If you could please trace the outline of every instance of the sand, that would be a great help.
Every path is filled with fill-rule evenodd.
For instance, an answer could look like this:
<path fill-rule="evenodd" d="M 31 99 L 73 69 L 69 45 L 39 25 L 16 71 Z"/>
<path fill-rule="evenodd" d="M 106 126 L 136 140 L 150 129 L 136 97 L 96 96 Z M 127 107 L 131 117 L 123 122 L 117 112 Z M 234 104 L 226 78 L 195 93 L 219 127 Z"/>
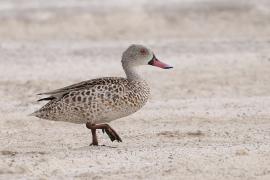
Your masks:
<path fill-rule="evenodd" d="M 3 21 L 0 26 L 0 97 L 0 179 L 270 179 L 270 35 L 268 1 L 240 1 L 234 4 L 223 1 L 169 1 L 165 4 L 161 1 L 157 1 L 150 6 L 148 1 L 137 1 L 134 5 L 127 1 L 114 1 L 105 5 L 97 1 L 79 3 L 70 0 L 62 4 L 51 0 L 44 4 L 28 1 L 18 6 L 15 1 L 1 1 L 0 16 Z M 120 61 L 122 51 L 131 43 L 142 43 L 150 47 L 159 59 L 175 67 L 171 70 L 164 70 L 148 66 L 141 68 L 141 72 L 151 87 L 151 98 L 145 107 L 135 114 L 109 123 L 122 137 L 123 143 L 111 142 L 105 134 L 98 132 L 99 141 L 102 146 L 95 147 L 89 146 L 91 139 L 90 131 L 83 125 L 42 120 L 27 115 L 45 104 L 36 102 L 38 93 L 58 88 L 88 79 L 105 76 L 124 76 Z M 127 18 L 121 22 L 123 15 Z"/>

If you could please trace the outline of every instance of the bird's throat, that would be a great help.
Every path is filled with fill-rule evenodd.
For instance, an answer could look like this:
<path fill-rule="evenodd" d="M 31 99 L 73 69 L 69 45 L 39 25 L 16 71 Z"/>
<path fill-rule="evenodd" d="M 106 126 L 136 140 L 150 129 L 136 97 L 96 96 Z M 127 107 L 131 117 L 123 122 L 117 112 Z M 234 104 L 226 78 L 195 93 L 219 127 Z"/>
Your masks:
<path fill-rule="evenodd" d="M 142 80 L 142 79 L 138 72 L 138 67 L 128 65 L 123 63 L 122 66 L 123 64 L 123 68 L 127 77 L 127 79 L 131 80 L 135 80 L 139 81 Z"/>

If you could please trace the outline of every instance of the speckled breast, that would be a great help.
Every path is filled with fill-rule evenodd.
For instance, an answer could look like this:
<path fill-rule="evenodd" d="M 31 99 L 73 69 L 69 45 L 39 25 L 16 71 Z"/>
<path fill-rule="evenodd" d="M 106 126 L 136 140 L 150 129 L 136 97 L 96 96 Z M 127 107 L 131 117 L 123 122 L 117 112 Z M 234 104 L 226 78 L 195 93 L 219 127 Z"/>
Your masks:
<path fill-rule="evenodd" d="M 150 94 L 150 90 L 146 82 L 136 81 L 130 81 L 125 89 L 126 90 L 121 97 L 116 94 L 113 94 L 114 97 L 110 105 L 105 105 L 105 108 L 104 108 L 102 113 L 100 113 L 100 119 L 97 118 L 97 121 L 104 122 L 108 122 L 119 118 L 124 117 L 136 112 L 137 111 L 143 107 L 146 103 L 148 99 Z M 102 104 L 101 107 L 103 106 Z"/>

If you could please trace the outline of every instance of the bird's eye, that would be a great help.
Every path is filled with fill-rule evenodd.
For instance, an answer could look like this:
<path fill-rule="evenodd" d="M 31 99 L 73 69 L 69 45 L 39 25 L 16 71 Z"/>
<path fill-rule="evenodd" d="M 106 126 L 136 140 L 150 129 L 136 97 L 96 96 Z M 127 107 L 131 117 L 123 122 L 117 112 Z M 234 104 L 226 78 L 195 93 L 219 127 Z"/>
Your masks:
<path fill-rule="evenodd" d="M 140 48 L 140 52 L 142 55 L 146 55 L 147 53 L 146 49 L 142 48 L 141 50 Z"/>

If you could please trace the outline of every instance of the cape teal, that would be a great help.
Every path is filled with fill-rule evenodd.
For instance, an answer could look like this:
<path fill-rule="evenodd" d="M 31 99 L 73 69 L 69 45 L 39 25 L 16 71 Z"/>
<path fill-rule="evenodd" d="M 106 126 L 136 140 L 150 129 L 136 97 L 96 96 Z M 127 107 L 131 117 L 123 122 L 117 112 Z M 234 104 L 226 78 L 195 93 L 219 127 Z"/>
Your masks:
<path fill-rule="evenodd" d="M 121 62 L 127 78 L 119 77 L 106 77 L 89 80 L 55 90 L 38 94 L 41 95 L 46 95 L 48 96 L 37 101 L 50 101 L 40 109 L 31 114 L 32 115 L 44 119 L 55 121 L 62 121 L 74 123 L 83 123 L 92 131 L 92 141 L 91 145 L 98 145 L 98 142 L 96 134 L 96 129 L 102 129 L 102 131 L 107 133 L 111 141 L 117 140 L 118 142 L 122 142 L 122 141 L 118 134 L 106 123 L 129 115 L 137 111 L 143 107 L 149 98 L 150 90 L 146 82 L 137 72 L 137 68 L 142 65 L 151 65 L 166 69 L 172 68 L 172 67 L 158 60 L 152 51 L 146 47 L 141 45 L 131 45 L 128 49 L 124 51 Z"/>

